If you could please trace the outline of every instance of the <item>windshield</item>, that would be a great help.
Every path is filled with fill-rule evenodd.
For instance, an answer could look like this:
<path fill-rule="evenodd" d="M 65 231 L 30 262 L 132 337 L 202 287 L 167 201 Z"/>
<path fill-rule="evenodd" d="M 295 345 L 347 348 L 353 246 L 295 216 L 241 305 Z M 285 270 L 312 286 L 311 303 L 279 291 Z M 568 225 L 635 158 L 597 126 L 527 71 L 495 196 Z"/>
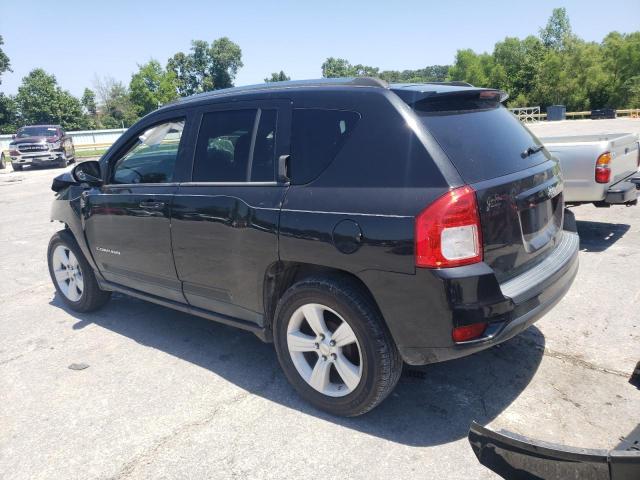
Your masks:
<path fill-rule="evenodd" d="M 57 128 L 53 127 L 24 127 L 17 131 L 17 138 L 22 138 L 38 136 L 41 137 L 48 137 L 57 136 Z"/>

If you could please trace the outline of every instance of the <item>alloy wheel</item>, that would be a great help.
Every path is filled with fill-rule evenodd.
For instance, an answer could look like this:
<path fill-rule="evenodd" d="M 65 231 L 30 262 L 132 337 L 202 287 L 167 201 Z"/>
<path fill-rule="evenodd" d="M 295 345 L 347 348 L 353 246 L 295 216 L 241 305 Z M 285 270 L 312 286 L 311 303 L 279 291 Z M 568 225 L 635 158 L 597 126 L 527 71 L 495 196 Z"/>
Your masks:
<path fill-rule="evenodd" d="M 53 271 L 58 287 L 69 301 L 76 302 L 81 299 L 84 288 L 83 273 L 77 258 L 70 249 L 63 245 L 59 245 L 53 250 L 52 261 Z"/>
<path fill-rule="evenodd" d="M 363 369 L 361 349 L 352 327 L 338 313 L 326 306 L 314 302 L 299 307 L 292 315 L 287 328 L 287 346 L 294 365 L 300 375 L 312 388 L 325 395 L 333 397 L 342 397 L 354 391 L 360 383 Z"/>

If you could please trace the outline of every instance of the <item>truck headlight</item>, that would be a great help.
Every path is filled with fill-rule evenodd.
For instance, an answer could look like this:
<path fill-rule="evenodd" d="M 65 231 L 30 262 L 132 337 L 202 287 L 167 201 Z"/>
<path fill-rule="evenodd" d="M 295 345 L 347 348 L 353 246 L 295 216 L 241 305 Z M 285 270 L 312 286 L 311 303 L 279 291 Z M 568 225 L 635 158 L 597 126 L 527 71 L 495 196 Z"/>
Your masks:
<path fill-rule="evenodd" d="M 49 148 L 53 150 L 59 149 L 61 146 L 61 141 L 55 141 L 57 142 L 49 143 L 48 144 Z"/>

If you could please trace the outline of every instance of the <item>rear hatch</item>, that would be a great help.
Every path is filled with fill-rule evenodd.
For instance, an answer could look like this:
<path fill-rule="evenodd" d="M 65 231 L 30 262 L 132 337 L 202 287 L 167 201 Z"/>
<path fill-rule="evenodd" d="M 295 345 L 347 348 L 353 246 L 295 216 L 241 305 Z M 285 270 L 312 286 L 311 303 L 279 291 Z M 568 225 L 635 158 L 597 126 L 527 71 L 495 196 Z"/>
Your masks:
<path fill-rule="evenodd" d="M 534 135 L 519 122 L 500 102 L 506 95 L 496 90 L 478 89 L 457 89 L 429 95 L 410 104 L 423 124 L 440 145 L 465 182 L 472 186 L 476 193 L 481 223 L 485 262 L 493 268 L 500 282 L 516 276 L 546 258 L 561 240 L 564 208 L 563 187 L 559 166 Z"/>

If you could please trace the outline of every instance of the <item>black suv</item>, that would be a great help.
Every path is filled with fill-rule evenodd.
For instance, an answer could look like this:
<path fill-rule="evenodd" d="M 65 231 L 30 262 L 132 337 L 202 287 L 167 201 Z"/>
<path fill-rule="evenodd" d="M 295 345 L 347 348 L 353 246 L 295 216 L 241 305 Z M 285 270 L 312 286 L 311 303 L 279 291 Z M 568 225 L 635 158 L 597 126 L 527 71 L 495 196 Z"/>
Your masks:
<path fill-rule="evenodd" d="M 373 408 L 392 391 L 405 363 L 419 365 L 465 356 L 509 339 L 535 322 L 567 292 L 578 268 L 578 238 L 573 220 L 563 207 L 563 184 L 557 162 L 543 149 L 538 140 L 503 107 L 504 92 L 461 84 L 391 84 L 368 78 L 275 83 L 195 95 L 157 110 L 129 129 L 98 162 L 85 162 L 55 180 L 52 218 L 66 224 L 50 241 L 48 254 L 51 277 L 60 297 L 74 310 L 86 312 L 104 305 L 113 290 L 254 332 L 265 341 L 273 341 L 284 373 L 298 392 L 313 405 L 338 415 L 359 415 Z"/>

